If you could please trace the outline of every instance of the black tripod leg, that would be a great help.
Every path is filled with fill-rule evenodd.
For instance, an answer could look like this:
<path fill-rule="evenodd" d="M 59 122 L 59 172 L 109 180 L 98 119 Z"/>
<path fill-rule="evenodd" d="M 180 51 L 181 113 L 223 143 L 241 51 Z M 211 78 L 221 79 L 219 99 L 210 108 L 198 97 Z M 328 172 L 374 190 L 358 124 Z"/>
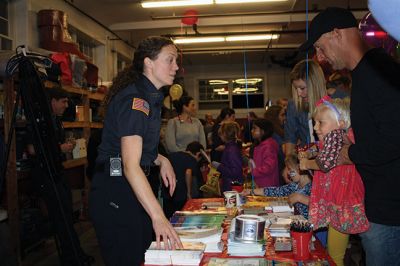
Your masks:
<path fill-rule="evenodd" d="M 71 247 L 71 257 L 77 266 L 82 265 L 80 253 L 79 238 L 76 242 L 75 232 L 68 219 L 67 215 L 73 215 L 65 213 L 69 208 L 63 204 L 61 193 L 65 194 L 61 183 L 63 176 L 62 172 L 63 167 L 59 156 L 60 152 L 60 148 L 56 140 L 55 126 L 47 96 L 44 90 L 43 85 L 33 64 L 27 57 L 19 63 L 19 74 L 20 82 L 19 86 L 26 117 L 31 123 L 33 134 L 35 152 L 37 156 L 42 164 L 42 168 L 45 173 L 45 179 L 46 189 L 49 193 L 47 204 L 52 209 L 51 213 L 58 215 L 60 223 L 55 224 L 59 234 L 65 234 L 64 238 L 59 240 L 64 242 L 59 246 L 67 246 Z"/>

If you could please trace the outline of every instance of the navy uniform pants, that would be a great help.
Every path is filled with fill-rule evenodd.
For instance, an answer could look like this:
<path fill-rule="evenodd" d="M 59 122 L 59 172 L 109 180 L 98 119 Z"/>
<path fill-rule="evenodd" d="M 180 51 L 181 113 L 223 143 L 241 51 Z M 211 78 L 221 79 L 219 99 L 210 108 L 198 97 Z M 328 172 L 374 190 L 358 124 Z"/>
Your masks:
<path fill-rule="evenodd" d="M 109 176 L 109 169 L 105 168 L 104 170 L 96 172 L 92 181 L 91 190 L 89 197 L 89 210 L 100 246 L 104 261 L 107 266 L 128 266 L 140 265 L 144 260 L 144 253 L 149 246 L 152 240 L 152 225 L 151 220 L 136 197 L 128 182 L 124 176 L 120 177 Z"/>

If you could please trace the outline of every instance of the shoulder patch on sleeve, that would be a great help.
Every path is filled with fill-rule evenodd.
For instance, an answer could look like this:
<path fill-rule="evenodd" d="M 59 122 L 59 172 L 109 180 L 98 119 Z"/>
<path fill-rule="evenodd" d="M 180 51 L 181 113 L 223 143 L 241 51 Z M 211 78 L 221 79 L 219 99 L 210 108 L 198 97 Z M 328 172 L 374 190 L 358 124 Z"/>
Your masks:
<path fill-rule="evenodd" d="M 139 98 L 133 98 L 132 109 L 135 110 L 141 111 L 147 115 L 148 117 L 150 109 L 149 104 L 149 103 L 143 99 Z"/>

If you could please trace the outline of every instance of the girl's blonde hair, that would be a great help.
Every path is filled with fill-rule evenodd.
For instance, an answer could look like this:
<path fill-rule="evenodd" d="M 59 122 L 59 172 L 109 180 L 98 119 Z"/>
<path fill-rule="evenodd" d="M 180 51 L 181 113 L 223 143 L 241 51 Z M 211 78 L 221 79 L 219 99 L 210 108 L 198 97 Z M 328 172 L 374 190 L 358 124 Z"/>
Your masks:
<path fill-rule="evenodd" d="M 313 115 L 314 111 L 316 102 L 322 98 L 323 96 L 327 95 L 326 88 L 326 83 L 323 71 L 322 70 L 318 63 L 312 60 L 302 60 L 295 65 L 290 74 L 291 84 L 295 80 L 302 79 L 306 84 L 307 88 L 308 102 L 304 103 L 298 96 L 296 88 L 292 84 L 292 94 L 295 105 L 298 111 L 306 111 Z"/>
<path fill-rule="evenodd" d="M 342 99 L 339 98 L 331 99 L 327 102 L 326 100 L 321 102 L 315 109 L 313 116 L 314 117 L 318 112 L 327 111 L 330 113 L 332 118 L 337 120 L 338 122 L 343 120 L 344 124 L 344 129 L 348 129 L 351 127 L 350 112 L 350 97 L 346 97 Z M 330 105 L 330 104 L 334 106 L 330 106 Z M 339 114 L 336 113 L 338 112 Z"/>
<path fill-rule="evenodd" d="M 228 141 L 233 141 L 237 140 L 240 130 L 239 124 L 236 122 L 225 122 L 223 123 L 222 123 L 220 128 L 218 132 L 220 135 L 224 136 L 225 140 Z"/>

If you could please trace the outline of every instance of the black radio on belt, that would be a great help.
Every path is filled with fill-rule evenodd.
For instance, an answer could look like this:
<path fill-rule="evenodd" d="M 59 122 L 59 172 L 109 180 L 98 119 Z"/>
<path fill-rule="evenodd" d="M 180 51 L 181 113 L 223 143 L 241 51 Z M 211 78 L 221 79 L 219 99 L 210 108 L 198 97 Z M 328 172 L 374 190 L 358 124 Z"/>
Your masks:
<path fill-rule="evenodd" d="M 110 157 L 110 176 L 122 176 L 122 162 L 121 157 Z"/>

